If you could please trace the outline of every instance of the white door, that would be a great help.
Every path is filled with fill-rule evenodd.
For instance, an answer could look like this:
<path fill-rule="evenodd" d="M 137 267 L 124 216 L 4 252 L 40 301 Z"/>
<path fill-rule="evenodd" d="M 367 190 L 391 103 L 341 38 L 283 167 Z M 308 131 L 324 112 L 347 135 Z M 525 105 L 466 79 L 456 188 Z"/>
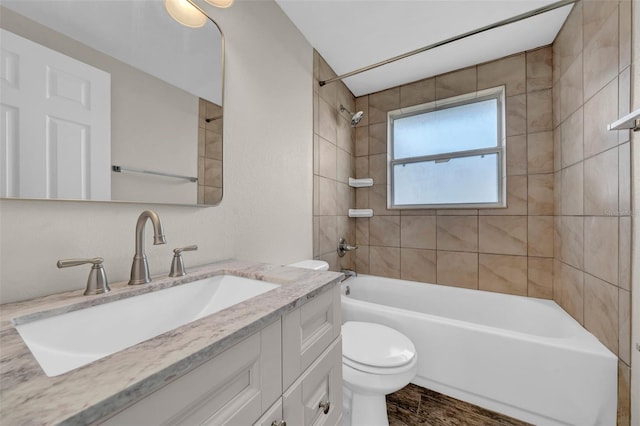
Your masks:
<path fill-rule="evenodd" d="M 0 68 L 1 91 L 0 96 L 1 111 L 0 122 L 0 197 L 75 199 L 110 200 L 110 74 L 4 30 L 0 30 L 1 63 Z"/>

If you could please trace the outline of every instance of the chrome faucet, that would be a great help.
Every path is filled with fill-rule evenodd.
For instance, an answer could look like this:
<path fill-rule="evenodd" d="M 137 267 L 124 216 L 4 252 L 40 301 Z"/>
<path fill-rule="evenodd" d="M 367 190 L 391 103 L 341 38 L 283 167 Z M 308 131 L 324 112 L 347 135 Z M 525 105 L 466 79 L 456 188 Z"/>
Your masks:
<path fill-rule="evenodd" d="M 139 215 L 136 225 L 136 234 L 135 253 L 131 269 L 129 285 L 137 285 L 151 282 L 146 254 L 144 248 L 144 239 L 146 220 L 150 219 L 152 223 L 154 231 L 154 245 L 165 244 L 166 241 L 161 223 L 158 214 L 151 210 L 145 210 Z"/>
<path fill-rule="evenodd" d="M 347 269 L 342 269 L 339 271 L 345 275 L 345 276 L 343 280 L 341 281 L 344 281 L 351 277 L 357 277 L 358 275 L 356 271 L 355 270 Z"/>
<path fill-rule="evenodd" d="M 339 257 L 344 257 L 347 251 L 350 251 L 358 249 L 358 246 L 352 246 L 346 243 L 345 239 L 340 237 L 337 252 Z"/>

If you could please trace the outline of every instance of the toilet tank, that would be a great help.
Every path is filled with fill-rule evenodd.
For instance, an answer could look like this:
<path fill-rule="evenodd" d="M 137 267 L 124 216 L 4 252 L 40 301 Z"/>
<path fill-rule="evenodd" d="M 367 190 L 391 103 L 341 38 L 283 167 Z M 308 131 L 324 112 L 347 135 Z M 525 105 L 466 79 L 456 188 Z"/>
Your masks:
<path fill-rule="evenodd" d="M 329 265 L 327 262 L 319 260 L 305 260 L 287 265 L 289 266 L 320 271 L 329 271 Z"/>

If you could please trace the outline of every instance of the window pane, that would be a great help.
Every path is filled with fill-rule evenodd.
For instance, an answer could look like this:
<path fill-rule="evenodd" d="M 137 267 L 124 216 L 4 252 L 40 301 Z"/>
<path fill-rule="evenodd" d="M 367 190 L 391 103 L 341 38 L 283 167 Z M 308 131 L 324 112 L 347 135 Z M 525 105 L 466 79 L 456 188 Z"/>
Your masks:
<path fill-rule="evenodd" d="M 440 154 L 448 152 L 456 152 L 497 146 L 498 142 L 498 104 L 496 98 L 483 101 L 476 102 L 402 118 L 395 119 L 393 123 L 393 129 L 394 159 Z"/>
<path fill-rule="evenodd" d="M 473 156 L 454 158 L 444 162 L 431 161 L 394 165 L 394 202 L 395 206 L 424 204 L 489 203 L 499 203 L 499 196 L 498 153 Z"/>

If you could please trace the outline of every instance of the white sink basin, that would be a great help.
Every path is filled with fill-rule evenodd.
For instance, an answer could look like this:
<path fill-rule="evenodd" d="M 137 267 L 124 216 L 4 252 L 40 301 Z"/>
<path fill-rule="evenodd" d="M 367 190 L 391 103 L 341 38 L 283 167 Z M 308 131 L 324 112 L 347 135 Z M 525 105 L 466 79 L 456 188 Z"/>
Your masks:
<path fill-rule="evenodd" d="M 46 374 L 51 377 L 62 374 L 129 347 L 278 287 L 279 285 L 262 281 L 228 275 L 220 275 L 161 290 L 26 323 L 15 327 Z"/>

